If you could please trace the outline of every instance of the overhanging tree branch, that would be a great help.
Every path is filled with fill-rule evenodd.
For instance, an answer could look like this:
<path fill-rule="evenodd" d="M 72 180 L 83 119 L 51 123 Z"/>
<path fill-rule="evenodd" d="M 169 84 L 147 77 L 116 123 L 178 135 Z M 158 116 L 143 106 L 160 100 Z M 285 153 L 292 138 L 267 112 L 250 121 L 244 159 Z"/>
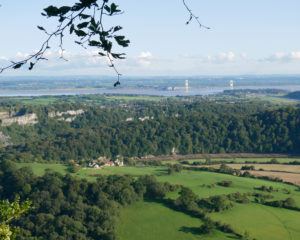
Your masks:
<path fill-rule="evenodd" d="M 190 16 L 189 17 L 188 21 L 186 23 L 187 25 L 191 23 L 194 20 L 199 24 L 200 28 L 211 29 L 210 27 L 204 25 L 200 22 L 199 17 L 194 14 L 188 5 L 187 6 L 186 0 L 182 0 L 183 4 L 188 12 Z"/>
<path fill-rule="evenodd" d="M 114 43 L 122 47 L 128 47 L 130 42 L 124 36 L 119 34 L 119 31 L 123 28 L 120 26 L 114 26 L 106 29 L 103 24 L 104 15 L 109 17 L 121 14 L 123 13 L 115 3 L 109 3 L 109 0 L 80 0 L 71 6 L 64 6 L 58 7 L 54 6 L 50 6 L 44 9 L 42 15 L 48 18 L 57 18 L 59 23 L 55 31 L 50 33 L 40 25 L 38 29 L 42 31 L 47 35 L 47 39 L 42 44 L 39 50 L 21 61 L 13 62 L 7 66 L 0 69 L 0 73 L 8 69 L 18 69 L 25 65 L 28 65 L 28 69 L 32 70 L 37 63 L 42 60 L 48 60 L 45 56 L 46 51 L 50 48 L 50 41 L 55 38 L 59 38 L 59 46 L 61 58 L 66 60 L 64 57 L 63 39 L 67 33 L 76 37 L 75 43 L 86 49 L 89 47 L 96 48 L 99 56 L 106 57 L 110 63 L 110 67 L 112 67 L 117 75 L 118 79 L 114 86 L 120 85 L 120 77 L 121 75 L 116 68 L 113 59 L 124 59 L 126 55 L 123 53 L 116 53 L 112 51 Z"/>
<path fill-rule="evenodd" d="M 113 47 L 115 44 L 123 47 L 128 47 L 131 42 L 122 35 L 119 35 L 119 31 L 123 28 L 117 25 L 106 29 L 104 26 L 103 21 L 104 16 L 112 17 L 123 13 L 115 3 L 110 3 L 110 0 L 76 0 L 77 2 L 70 6 L 65 6 L 57 7 L 51 5 L 44 9 L 42 15 L 48 18 L 58 18 L 58 24 L 57 29 L 50 33 L 41 26 L 37 26 L 39 30 L 43 31 L 47 36 L 46 40 L 42 44 L 39 50 L 20 61 L 13 61 L 7 66 L 0 68 L 0 73 L 1 73 L 8 69 L 18 69 L 27 64 L 29 70 L 33 69 L 39 61 L 48 60 L 45 56 L 45 53 L 51 48 L 50 44 L 50 40 L 58 38 L 59 40 L 58 46 L 60 50 L 60 58 L 68 61 L 64 56 L 65 50 L 63 46 L 63 40 L 66 34 L 72 35 L 76 38 L 75 43 L 84 48 L 96 48 L 98 52 L 98 56 L 107 58 L 109 62 L 109 66 L 113 69 L 117 76 L 117 80 L 114 85 L 115 86 L 120 85 L 120 78 L 121 74 L 116 67 L 114 61 L 116 59 L 125 59 L 126 54 L 113 52 Z M 183 3 L 190 16 L 186 24 L 190 24 L 194 20 L 198 23 L 201 28 L 210 29 L 199 21 L 199 17 L 194 14 L 189 6 L 187 5 L 186 0 L 182 0 Z"/>

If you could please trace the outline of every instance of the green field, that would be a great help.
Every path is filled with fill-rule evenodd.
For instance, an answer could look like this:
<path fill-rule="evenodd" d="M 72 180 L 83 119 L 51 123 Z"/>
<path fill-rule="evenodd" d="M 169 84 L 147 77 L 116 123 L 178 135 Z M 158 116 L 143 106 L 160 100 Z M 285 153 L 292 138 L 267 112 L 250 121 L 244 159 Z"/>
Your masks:
<path fill-rule="evenodd" d="M 300 212 L 293 211 L 284 209 L 276 208 L 255 204 L 239 205 L 237 204 L 232 210 L 221 213 L 216 213 L 212 214 L 213 219 L 222 221 L 234 226 L 236 230 L 242 232 L 246 230 L 250 233 L 251 237 L 258 239 L 269 240 L 295 240 L 300 239 L 300 229 L 299 225 L 300 219 Z"/>
<path fill-rule="evenodd" d="M 40 176 L 44 174 L 47 169 L 52 170 L 58 172 L 62 174 L 66 174 L 67 170 L 67 166 L 62 164 L 53 164 L 35 163 L 17 163 L 17 167 L 30 167 L 33 171 L 35 175 Z"/>
<path fill-rule="evenodd" d="M 16 102 L 19 102 L 25 105 L 31 106 L 30 105 L 36 106 L 34 105 L 45 106 L 55 103 L 60 99 L 58 97 L 52 96 L 44 96 L 40 97 L 13 97 L 9 99 Z"/>
<path fill-rule="evenodd" d="M 262 95 L 258 97 L 253 98 L 258 101 L 266 101 L 271 103 L 275 105 L 275 104 L 280 105 L 295 105 L 299 103 L 299 101 L 292 99 L 285 98 L 283 95 L 272 96 L 270 95 Z"/>
<path fill-rule="evenodd" d="M 199 227 L 202 223 L 199 219 L 191 217 L 183 213 L 172 210 L 158 203 L 140 202 L 122 210 L 119 223 L 117 229 L 117 238 L 123 240 L 164 240 L 168 239 L 173 240 L 177 240 L 216 239 L 220 240 L 231 239 L 231 236 L 226 236 L 222 233 L 218 232 L 214 232 L 211 236 L 202 236 L 191 233 L 191 229 Z"/>
<path fill-rule="evenodd" d="M 94 179 L 99 175 L 127 174 L 136 176 L 145 175 L 155 175 L 159 181 L 183 185 L 190 188 L 201 197 L 208 197 L 214 195 L 227 194 L 237 192 L 245 193 L 248 192 L 253 192 L 254 188 L 264 185 L 269 186 L 273 186 L 273 188 L 278 189 L 278 192 L 274 192 L 272 193 L 276 199 L 281 199 L 289 197 L 295 198 L 300 208 L 300 191 L 296 191 L 297 188 L 293 186 L 281 183 L 268 181 L 257 179 L 245 178 L 229 175 L 210 172 L 194 171 L 184 171 L 180 173 L 172 175 L 168 175 L 165 167 L 107 167 L 102 169 L 81 168 L 78 172 L 73 175 L 83 178 Z M 31 167 L 36 175 L 41 175 L 45 173 L 46 169 L 50 169 L 63 174 L 67 173 L 67 166 L 62 164 L 53 164 L 31 163 L 18 163 L 17 166 L 22 167 L 26 166 Z M 212 189 L 202 185 L 211 185 L 224 180 L 233 181 L 233 187 L 226 188 L 216 185 Z M 281 190 L 285 188 L 292 192 L 288 195 Z"/>
<path fill-rule="evenodd" d="M 82 178 L 93 178 L 95 179 L 99 174 L 106 175 L 121 174 L 125 175 L 125 174 L 137 176 L 144 175 L 154 175 L 158 176 L 166 173 L 166 168 L 164 167 L 107 167 L 103 169 L 81 168 L 77 173 L 71 174 Z M 62 174 L 66 174 L 68 172 L 68 168 L 67 165 L 61 164 L 54 164 L 34 163 L 17 163 L 18 168 L 25 167 L 29 167 L 33 170 L 34 174 L 39 176 L 43 175 L 46 171 L 47 169 L 52 170 L 58 172 Z"/>
<path fill-rule="evenodd" d="M 257 179 L 245 178 L 211 172 L 185 171 L 172 175 L 167 175 L 166 167 L 108 167 L 103 169 L 82 169 L 74 175 L 84 178 L 94 179 L 100 174 L 130 174 L 136 176 L 148 174 L 156 175 L 158 180 L 164 182 L 169 182 L 173 184 L 180 184 L 190 188 L 201 198 L 217 195 L 238 192 L 244 193 L 249 192 L 255 192 L 254 187 L 258 187 L 263 185 L 272 186 L 278 191 L 271 193 L 276 200 L 281 200 L 291 197 L 296 200 L 298 207 L 300 207 L 300 192 L 297 187 L 281 183 L 266 181 Z M 176 212 L 157 203 L 137 203 L 122 210 L 120 221 L 118 227 L 118 231 L 119 239 L 136 239 L 155 240 L 164 239 L 168 240 L 179 239 L 227 239 L 223 233 L 216 232 L 211 236 L 206 237 L 197 235 L 191 235 L 191 233 L 179 230 L 184 227 L 190 228 L 202 225 L 200 221 L 182 213 Z M 253 203 L 249 204 L 235 204 L 234 208 L 221 213 L 215 213 L 211 214 L 212 218 L 231 225 L 236 230 L 241 233 L 248 231 L 253 238 L 267 240 L 292 239 L 296 240 L 300 239 L 300 212 L 277 208 L 276 208 Z M 17 166 L 31 166 L 37 175 L 42 175 L 47 168 L 58 172 L 65 173 L 67 169 L 66 165 L 56 164 L 39 164 L 35 163 L 29 164 L 24 163 Z M 224 180 L 228 180 L 233 182 L 232 187 L 222 187 L 215 184 Z M 172 193 L 168 197 L 175 198 L 178 193 Z M 290 189 L 290 194 L 285 193 L 283 189 Z M 209 188 L 208 185 L 214 185 Z"/>

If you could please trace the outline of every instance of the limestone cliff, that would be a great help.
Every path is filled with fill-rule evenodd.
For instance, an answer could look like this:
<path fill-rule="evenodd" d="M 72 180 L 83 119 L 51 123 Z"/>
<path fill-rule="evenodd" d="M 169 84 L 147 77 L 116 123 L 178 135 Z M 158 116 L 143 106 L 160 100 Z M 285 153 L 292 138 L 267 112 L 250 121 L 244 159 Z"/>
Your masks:
<path fill-rule="evenodd" d="M 33 125 L 37 123 L 38 123 L 38 118 L 36 114 L 34 113 L 26 114 L 19 116 L 15 116 L 6 112 L 0 112 L 0 118 L 1 126 L 9 126 L 15 123 L 22 126 L 27 125 Z"/>
<path fill-rule="evenodd" d="M 11 142 L 10 137 L 5 135 L 4 133 L 0 131 L 0 147 L 5 147 L 11 145 Z"/>
<path fill-rule="evenodd" d="M 77 116 L 85 113 L 85 111 L 81 109 L 77 110 L 70 110 L 63 112 L 57 112 L 59 111 L 54 112 L 50 112 L 48 113 L 48 117 L 51 118 L 60 117 L 56 119 L 58 120 L 67 122 L 71 122 L 74 121 Z"/>

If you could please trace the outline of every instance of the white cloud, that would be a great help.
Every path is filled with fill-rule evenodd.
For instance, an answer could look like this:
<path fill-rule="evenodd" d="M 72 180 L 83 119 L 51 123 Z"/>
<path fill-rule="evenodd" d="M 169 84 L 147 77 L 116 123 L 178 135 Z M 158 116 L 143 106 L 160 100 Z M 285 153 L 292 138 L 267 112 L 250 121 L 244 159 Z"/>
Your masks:
<path fill-rule="evenodd" d="M 236 54 L 230 51 L 230 52 L 225 53 L 225 52 L 219 54 L 216 58 L 216 60 L 222 62 L 222 63 L 225 62 L 232 62 L 236 60 Z"/>
<path fill-rule="evenodd" d="M 151 65 L 153 58 L 153 56 L 151 52 L 147 51 L 143 52 L 141 52 L 137 58 L 138 63 L 143 66 L 147 66 Z"/>
<path fill-rule="evenodd" d="M 248 60 L 248 57 L 246 53 L 236 53 L 232 51 L 227 51 L 229 52 L 222 52 L 205 56 L 201 55 L 186 55 L 180 56 L 185 59 L 189 59 L 195 61 L 203 63 L 216 64 L 223 64 L 240 62 Z"/>
<path fill-rule="evenodd" d="M 272 74 L 279 73 L 299 73 L 300 51 L 294 51 L 289 53 L 283 52 L 277 52 L 268 57 L 262 58 L 252 58 L 245 53 L 240 53 L 232 51 L 226 51 L 214 54 L 207 55 L 187 54 L 164 58 L 160 56 L 155 56 L 149 51 L 143 51 L 134 56 L 129 56 L 124 60 L 115 60 L 115 65 L 120 72 L 125 75 L 180 75 L 223 74 L 253 74 L 268 73 Z M 50 60 L 39 62 L 32 72 L 28 72 L 26 68 L 22 68 L 18 74 L 73 75 L 77 74 L 88 75 L 101 75 L 114 74 L 113 70 L 108 67 L 109 61 L 104 57 L 99 57 L 96 51 L 84 51 L 80 53 L 73 53 L 68 51 L 64 52 L 64 56 L 68 61 L 60 59 L 60 51 L 48 51 L 44 56 Z M 30 54 L 27 53 L 18 53 L 12 58 L 8 58 L 11 60 L 20 60 Z M 3 56 L 0 59 L 0 66 L 4 66 L 10 63 L 7 57 Z M 11 74 L 15 74 L 15 71 L 7 71 Z"/>
<path fill-rule="evenodd" d="M 271 62 L 287 62 L 296 61 L 300 61 L 300 51 L 294 51 L 290 52 L 277 52 L 273 54 L 264 60 Z"/>

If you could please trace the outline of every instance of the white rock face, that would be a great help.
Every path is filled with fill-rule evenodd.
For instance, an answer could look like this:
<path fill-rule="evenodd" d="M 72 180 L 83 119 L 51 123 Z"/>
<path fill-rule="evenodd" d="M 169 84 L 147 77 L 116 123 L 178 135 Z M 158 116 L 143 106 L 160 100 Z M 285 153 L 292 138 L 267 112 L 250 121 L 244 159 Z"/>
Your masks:
<path fill-rule="evenodd" d="M 9 126 L 15 123 L 22 126 L 27 125 L 33 125 L 37 123 L 38 123 L 38 118 L 36 114 L 34 113 L 29 114 L 25 114 L 21 116 L 12 116 L 7 112 L 1 112 L 0 114 L 1 126 Z"/>
<path fill-rule="evenodd" d="M 9 112 L 0 112 L 0 120 L 7 118 L 9 118 L 10 117 Z"/>
<path fill-rule="evenodd" d="M 55 117 L 61 117 L 65 115 L 73 116 L 77 116 L 85 113 L 86 112 L 82 109 L 78 109 L 80 110 L 70 110 L 63 112 L 52 112 L 48 113 L 48 116 L 52 118 Z"/>
<path fill-rule="evenodd" d="M 131 116 L 130 118 L 128 118 L 127 117 L 126 122 L 132 122 L 134 120 Z"/>
<path fill-rule="evenodd" d="M 5 135 L 4 133 L 0 131 L 0 148 L 1 146 L 5 147 L 11 145 L 10 137 Z"/>
<path fill-rule="evenodd" d="M 48 113 L 48 117 L 51 118 L 60 117 L 57 120 L 68 122 L 71 122 L 75 120 L 76 116 L 84 114 L 86 112 L 82 109 L 78 109 L 80 110 L 70 110 L 63 112 L 50 112 Z"/>

